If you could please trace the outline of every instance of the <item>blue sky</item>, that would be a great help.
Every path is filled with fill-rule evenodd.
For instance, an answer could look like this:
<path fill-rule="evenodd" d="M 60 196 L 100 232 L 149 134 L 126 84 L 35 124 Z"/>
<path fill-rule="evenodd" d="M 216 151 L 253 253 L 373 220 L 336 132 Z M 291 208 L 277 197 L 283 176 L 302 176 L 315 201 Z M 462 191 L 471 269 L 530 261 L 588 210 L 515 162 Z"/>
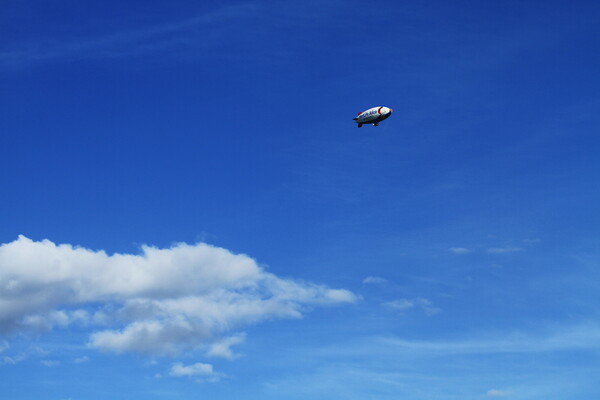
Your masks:
<path fill-rule="evenodd" d="M 0 15 L 0 320 L 0 394 L 11 399 L 285 399 L 590 399 L 600 395 L 600 305 L 599 66 L 600 7 L 594 2 L 446 2 L 272 1 L 206 2 L 7 1 Z M 378 127 L 355 128 L 354 114 L 376 105 L 390 106 L 395 114 Z"/>

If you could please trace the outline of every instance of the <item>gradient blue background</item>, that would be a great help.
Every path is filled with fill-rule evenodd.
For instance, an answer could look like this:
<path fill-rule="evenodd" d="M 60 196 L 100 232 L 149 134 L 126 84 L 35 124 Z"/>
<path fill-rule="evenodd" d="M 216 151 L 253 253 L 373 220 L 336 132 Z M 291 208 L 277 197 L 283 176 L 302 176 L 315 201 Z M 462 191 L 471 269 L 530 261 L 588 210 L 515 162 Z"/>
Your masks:
<path fill-rule="evenodd" d="M 86 347 L 86 329 L 57 329 L 43 336 L 5 336 L 12 356 L 24 355 L 22 362 L 0 364 L 0 394 L 9 399 L 233 399 L 478 399 L 496 397 L 515 399 L 591 399 L 600 395 L 600 269 L 600 98 L 600 6 L 594 1 L 394 2 L 334 1 L 161 2 L 157 1 L 9 1 L 2 2 L 0 24 L 0 243 L 12 242 L 19 235 L 114 252 L 137 253 L 142 243 L 162 247 L 178 242 L 202 241 L 252 256 L 273 273 L 351 290 L 362 298 L 357 304 L 312 310 L 301 320 L 270 321 L 247 329 L 239 360 L 213 362 L 228 378 L 214 384 L 185 379 L 159 376 L 174 360 L 99 353 Z M 395 114 L 378 127 L 355 128 L 354 114 L 376 105 L 390 106 Z"/>

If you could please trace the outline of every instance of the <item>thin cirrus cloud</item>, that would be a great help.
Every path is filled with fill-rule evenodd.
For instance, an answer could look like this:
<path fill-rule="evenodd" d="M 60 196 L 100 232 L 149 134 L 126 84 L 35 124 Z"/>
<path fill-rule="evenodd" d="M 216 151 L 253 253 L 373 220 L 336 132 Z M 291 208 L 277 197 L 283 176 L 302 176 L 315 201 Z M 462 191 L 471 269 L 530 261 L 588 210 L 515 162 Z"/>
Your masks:
<path fill-rule="evenodd" d="M 406 311 L 415 308 L 419 308 L 429 316 L 434 315 L 442 311 L 439 307 L 435 307 L 431 301 L 425 298 L 416 298 L 414 299 L 401 299 L 383 303 L 383 306 L 389 309 L 399 311 Z"/>
<path fill-rule="evenodd" d="M 521 252 L 526 250 L 525 248 L 516 246 L 504 246 L 502 247 L 491 247 L 486 249 L 486 252 L 490 254 L 504 254 L 508 253 Z M 461 247 L 452 247 L 447 250 L 452 253 L 457 255 L 461 255 L 468 254 L 473 252 L 473 250 L 467 248 Z M 537 242 L 526 243 L 529 244 L 534 244 Z"/>
<path fill-rule="evenodd" d="M 37 42 L 16 44 L 0 48 L 0 65 L 19 65 L 50 60 L 65 59 L 82 59 L 119 58 L 132 55 L 138 55 L 170 49 L 185 47 L 195 48 L 212 46 L 218 37 L 226 34 L 228 25 L 250 17 L 261 17 L 261 7 L 250 3 L 243 3 L 237 5 L 223 7 L 207 13 L 184 20 L 139 28 L 134 28 L 114 33 L 106 33 L 84 38 L 79 37 L 69 38 L 41 39 Z"/>
<path fill-rule="evenodd" d="M 42 360 L 41 363 L 44 366 L 50 368 L 56 367 L 60 365 L 60 361 L 54 360 Z"/>
<path fill-rule="evenodd" d="M 362 281 L 364 285 L 365 284 L 384 284 L 388 282 L 386 279 L 380 277 L 374 276 L 368 276 Z"/>
<path fill-rule="evenodd" d="M 466 254 L 471 253 L 471 250 L 467 248 L 461 247 L 453 247 L 449 249 L 447 249 L 451 252 L 458 255 L 462 254 Z"/>
<path fill-rule="evenodd" d="M 245 49 L 261 42 L 233 28 L 247 23 L 252 28 L 247 32 L 252 32 L 260 37 L 260 30 L 275 31 L 279 29 L 279 24 L 271 22 L 283 19 L 311 22 L 318 18 L 329 17 L 328 11 L 332 11 L 331 7 L 323 6 L 317 7 L 301 4 L 280 6 L 276 4 L 263 4 L 259 2 L 243 2 L 236 4 L 224 6 L 184 19 L 145 26 L 126 26 L 115 32 L 113 26 L 107 26 L 104 31 L 87 36 L 76 35 L 50 38 L 42 37 L 30 42 L 5 44 L 0 47 L 0 66 L 20 66 L 50 61 L 114 59 L 151 54 L 159 54 L 171 51 L 180 56 L 195 57 L 209 50 L 221 50 L 224 43 L 242 45 Z M 257 50 L 265 51 L 262 47 Z"/>
<path fill-rule="evenodd" d="M 507 391 L 494 389 L 490 389 L 486 394 L 487 397 L 506 397 L 511 395 L 511 392 Z"/>
<path fill-rule="evenodd" d="M 488 253 L 497 254 L 503 254 L 508 253 L 519 252 L 524 251 L 524 248 L 520 247 L 512 246 L 506 246 L 504 247 L 498 247 L 488 248 L 487 251 Z"/>
<path fill-rule="evenodd" d="M 583 325 L 567 326 L 555 329 L 543 334 L 529 335 L 518 332 L 512 333 L 503 333 L 495 338 L 478 339 L 458 341 L 433 341 L 407 340 L 396 337 L 381 337 L 373 340 L 369 347 L 372 354 L 374 348 L 379 348 L 387 354 L 417 354 L 421 356 L 432 355 L 459 355 L 516 353 L 536 353 L 579 350 L 597 351 L 600 347 L 600 325 L 584 324 Z"/>
<path fill-rule="evenodd" d="M 231 347 L 242 342 L 245 335 L 239 331 L 248 325 L 275 318 L 300 318 L 311 306 L 352 303 L 358 298 L 348 290 L 332 289 L 322 285 L 280 278 L 264 270 L 249 256 L 201 243 L 192 245 L 180 243 L 165 249 L 143 246 L 140 254 L 109 254 L 66 244 L 58 245 L 48 240 L 34 241 L 20 235 L 16 241 L 0 245 L 0 332 L 7 334 L 17 332 L 42 332 L 58 326 L 66 329 L 74 325 L 89 329 L 89 347 L 116 353 L 134 352 L 151 355 L 175 355 L 185 350 L 201 350 L 212 356 L 234 358 Z"/>
<path fill-rule="evenodd" d="M 38 347 L 31 347 L 19 353 L 10 355 L 5 355 L 0 358 L 0 365 L 14 365 L 22 362 L 32 357 L 38 357 L 47 355 L 47 351 L 44 350 Z M 9 348 L 7 343 L 5 350 Z"/>

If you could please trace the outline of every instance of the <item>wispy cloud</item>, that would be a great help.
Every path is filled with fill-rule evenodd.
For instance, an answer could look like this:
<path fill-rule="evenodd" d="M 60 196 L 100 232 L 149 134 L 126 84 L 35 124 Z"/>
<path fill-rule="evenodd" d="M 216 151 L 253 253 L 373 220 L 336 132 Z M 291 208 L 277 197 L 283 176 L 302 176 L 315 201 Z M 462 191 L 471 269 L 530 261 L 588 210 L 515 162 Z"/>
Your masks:
<path fill-rule="evenodd" d="M 59 62 L 80 60 L 118 59 L 151 55 L 175 55 L 177 60 L 207 57 L 207 53 L 212 52 L 212 56 L 219 54 L 225 49 L 230 50 L 225 53 L 228 58 L 237 53 L 228 46 L 235 46 L 243 52 L 251 48 L 256 52 L 266 52 L 266 46 L 260 45 L 266 40 L 273 41 L 273 32 L 278 32 L 285 27 L 287 34 L 290 24 L 314 24 L 315 20 L 328 19 L 328 23 L 332 23 L 331 16 L 337 5 L 331 2 L 317 7 L 300 2 L 296 3 L 266 3 L 259 1 L 244 1 L 220 7 L 210 11 L 181 20 L 168 21 L 140 27 L 127 25 L 116 28 L 112 25 L 108 26 L 105 32 L 87 36 L 58 36 L 33 39 L 29 41 L 0 44 L 0 66 L 20 67 L 32 64 L 46 62 Z M 270 53 L 272 60 L 290 50 L 285 45 Z"/>
<path fill-rule="evenodd" d="M 376 340 L 390 351 L 393 348 L 404 352 L 409 351 L 424 354 L 475 354 L 547 352 L 583 349 L 600 349 L 600 325 L 581 325 L 572 327 L 565 327 L 546 334 L 528 335 L 521 333 L 509 333 L 495 339 L 479 339 L 460 341 L 411 341 L 398 338 L 380 338 Z"/>
<path fill-rule="evenodd" d="M 118 58 L 135 55 L 139 55 L 182 47 L 198 48 L 214 46 L 219 40 L 219 36 L 226 31 L 224 27 L 229 22 L 245 18 L 260 16 L 260 5 L 253 3 L 241 3 L 236 5 L 223 7 L 212 12 L 194 17 L 181 21 L 152 26 L 85 38 L 53 39 L 41 39 L 37 42 L 12 44 L 0 49 L 0 65 L 20 65 L 51 60 L 68 59 L 83 59 Z"/>
<path fill-rule="evenodd" d="M 453 248 L 449 248 L 448 251 L 452 252 L 452 253 L 460 255 L 461 254 L 467 254 L 473 252 L 470 249 L 462 247 L 451 247 Z"/>
<path fill-rule="evenodd" d="M 212 344 L 209 349 L 207 353 L 208 356 L 225 358 L 228 359 L 235 359 L 238 355 L 234 354 L 231 348 L 233 346 L 244 342 L 246 337 L 245 333 L 240 333 L 223 339 Z"/>
<path fill-rule="evenodd" d="M 434 315 L 442 311 L 440 308 L 433 306 L 433 303 L 429 300 L 425 298 L 416 298 L 414 299 L 400 299 L 384 303 L 383 302 L 383 306 L 389 309 L 400 311 L 405 311 L 414 308 L 419 308 L 425 312 L 429 316 Z"/>
<path fill-rule="evenodd" d="M 512 393 L 508 391 L 494 389 L 490 389 L 486 394 L 487 397 L 506 397 L 511 395 Z"/>
<path fill-rule="evenodd" d="M 383 306 L 395 310 L 403 311 L 406 310 L 413 308 L 415 306 L 414 302 L 406 299 L 401 299 L 392 301 L 384 303 L 383 302 Z"/>
<path fill-rule="evenodd" d="M 383 284 L 387 282 L 387 280 L 383 278 L 375 276 L 369 276 L 365 278 L 362 283 L 365 284 Z"/>
<path fill-rule="evenodd" d="M 313 350 L 313 356 L 325 359 L 349 358 L 354 359 L 369 359 L 383 357 L 390 357 L 396 360 L 426 359 L 432 357 L 464 357 L 484 355 L 521 354 L 526 355 L 536 353 L 543 353 L 584 350 L 589 352 L 600 350 L 600 324 L 583 324 L 581 325 L 565 326 L 535 333 L 530 333 L 517 331 L 511 332 L 498 332 L 494 334 L 487 333 L 479 335 L 471 335 L 467 338 L 455 340 L 415 340 L 405 339 L 399 336 L 375 336 L 358 338 L 350 341 L 343 345 L 338 344 Z"/>
<path fill-rule="evenodd" d="M 48 352 L 39 347 L 31 347 L 16 354 L 6 355 L 0 358 L 0 365 L 14 365 L 22 362 L 32 357 L 40 357 L 48 354 Z"/>
<path fill-rule="evenodd" d="M 223 374 L 215 372 L 212 365 L 203 363 L 197 363 L 189 365 L 185 365 L 181 363 L 176 363 L 170 368 L 169 375 L 173 377 L 184 377 L 191 378 L 199 382 L 217 382 L 225 376 Z"/>
<path fill-rule="evenodd" d="M 61 364 L 60 361 L 54 360 L 43 360 L 39 362 L 44 366 L 50 368 L 59 366 Z"/>
<path fill-rule="evenodd" d="M 598 360 L 597 352 L 600 348 L 600 325 L 575 325 L 535 333 L 515 332 L 481 333 L 454 340 L 409 340 L 398 337 L 363 337 L 316 348 L 292 349 L 280 356 L 286 359 L 292 358 L 313 368 L 305 374 L 292 374 L 272 384 L 269 389 L 280 397 L 291 393 L 308 397 L 326 394 L 332 397 L 342 397 L 350 399 L 373 398 L 385 399 L 410 398 L 453 399 L 499 397 L 537 399 L 555 395 L 561 398 L 568 398 L 581 374 L 594 374 L 587 366 L 583 370 L 571 365 L 558 378 L 556 365 L 543 365 L 551 354 L 540 355 L 540 353 L 579 351 Z M 569 353 L 566 359 L 573 359 L 573 353 Z M 524 360 L 524 366 L 514 360 Z M 551 357 L 562 357 L 561 353 Z"/>
<path fill-rule="evenodd" d="M 524 251 L 525 249 L 521 247 L 511 246 L 506 246 L 504 247 L 495 247 L 489 248 L 488 247 L 487 252 L 493 254 L 500 254 L 518 252 Z"/>

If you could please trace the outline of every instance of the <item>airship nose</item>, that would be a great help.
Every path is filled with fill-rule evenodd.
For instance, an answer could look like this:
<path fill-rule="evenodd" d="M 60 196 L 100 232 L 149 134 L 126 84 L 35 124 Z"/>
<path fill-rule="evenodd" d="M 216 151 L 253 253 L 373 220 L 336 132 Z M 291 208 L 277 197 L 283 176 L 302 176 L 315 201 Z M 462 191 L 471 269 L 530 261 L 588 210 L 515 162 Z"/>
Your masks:
<path fill-rule="evenodd" d="M 388 113 L 391 114 L 393 110 L 390 108 L 388 108 Z"/>

